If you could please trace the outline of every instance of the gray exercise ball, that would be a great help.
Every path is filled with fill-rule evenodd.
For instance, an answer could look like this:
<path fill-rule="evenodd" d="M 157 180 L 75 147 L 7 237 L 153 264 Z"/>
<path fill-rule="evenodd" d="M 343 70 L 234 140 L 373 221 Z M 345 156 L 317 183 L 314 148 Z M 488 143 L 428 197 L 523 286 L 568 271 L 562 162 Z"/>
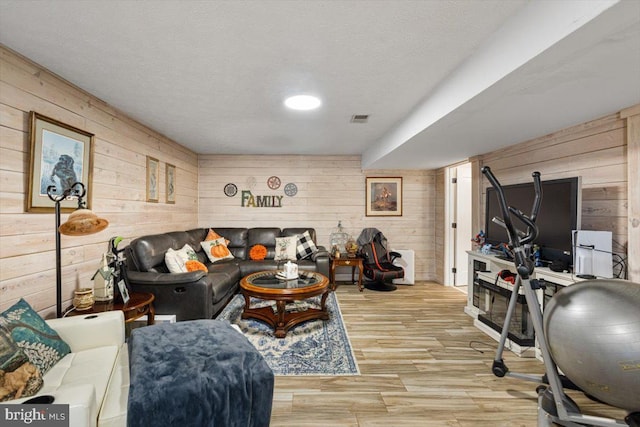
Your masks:
<path fill-rule="evenodd" d="M 553 359 L 566 376 L 586 393 L 610 405 L 632 411 L 640 411 L 640 284 L 623 280 L 606 279 L 583 281 L 564 288 L 556 293 L 544 310 L 544 328 L 546 341 Z"/>

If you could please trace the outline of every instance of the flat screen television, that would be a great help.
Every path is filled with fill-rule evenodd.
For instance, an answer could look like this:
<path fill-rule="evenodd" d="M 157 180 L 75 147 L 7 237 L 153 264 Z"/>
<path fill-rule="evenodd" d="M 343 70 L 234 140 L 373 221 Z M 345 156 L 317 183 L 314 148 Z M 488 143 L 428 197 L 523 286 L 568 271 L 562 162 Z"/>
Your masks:
<path fill-rule="evenodd" d="M 572 230 L 580 230 L 581 214 L 581 183 L 580 176 L 562 179 L 542 181 L 543 196 L 540 211 L 536 221 L 539 231 L 538 238 L 533 242 L 540 247 L 540 257 L 542 261 L 551 262 L 555 260 L 565 261 L 568 265 L 572 265 Z M 495 188 L 489 187 L 486 192 L 485 229 L 487 243 L 494 245 L 504 242 L 509 242 L 506 230 L 493 222 L 492 217 L 503 218 Z M 531 212 L 535 195 L 533 182 L 502 186 L 508 205 L 520 210 L 528 216 Z M 526 226 L 512 215 L 511 217 L 515 227 L 526 232 Z"/>

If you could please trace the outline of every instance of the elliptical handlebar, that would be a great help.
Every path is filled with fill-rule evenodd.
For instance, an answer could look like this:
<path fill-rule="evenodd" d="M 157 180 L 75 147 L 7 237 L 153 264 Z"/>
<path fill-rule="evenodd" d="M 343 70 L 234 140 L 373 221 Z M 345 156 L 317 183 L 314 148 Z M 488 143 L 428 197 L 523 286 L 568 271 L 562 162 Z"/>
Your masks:
<path fill-rule="evenodd" d="M 542 200 L 542 189 L 540 177 L 540 173 L 536 171 L 532 173 L 534 183 L 535 197 L 530 216 L 527 216 L 519 210 L 509 206 L 508 207 L 502 186 L 491 170 L 489 166 L 485 166 L 480 170 L 487 178 L 496 191 L 503 217 L 502 222 L 508 234 L 511 245 L 515 248 L 519 248 L 523 245 L 533 242 L 539 233 L 535 221 L 539 212 Z M 514 215 L 527 226 L 527 232 L 523 233 L 516 229 L 511 220 L 511 214 Z"/>
<path fill-rule="evenodd" d="M 540 172 L 536 171 L 532 173 L 532 175 L 534 181 L 535 197 L 530 218 L 535 224 L 537 216 L 539 212 L 542 200 L 542 193 L 543 195 L 542 189 L 540 176 L 541 176 Z"/>

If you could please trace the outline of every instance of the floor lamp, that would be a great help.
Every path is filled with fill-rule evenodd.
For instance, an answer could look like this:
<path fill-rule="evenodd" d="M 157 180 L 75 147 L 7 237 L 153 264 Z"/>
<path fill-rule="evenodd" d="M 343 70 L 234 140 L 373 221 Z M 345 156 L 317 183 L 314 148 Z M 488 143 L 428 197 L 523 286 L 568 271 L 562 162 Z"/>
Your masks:
<path fill-rule="evenodd" d="M 83 198 L 86 193 L 85 185 L 80 182 L 76 182 L 66 189 L 60 194 L 56 194 L 56 186 L 52 185 L 47 188 L 47 196 L 55 203 L 56 241 L 56 315 L 58 318 L 62 317 L 62 285 L 61 262 L 61 234 L 79 236 L 93 234 L 103 230 L 108 226 L 108 221 L 98 217 L 90 210 L 85 208 Z M 78 199 L 78 207 L 75 211 L 71 213 L 68 219 L 64 224 L 60 225 L 60 203 L 64 200 Z"/>

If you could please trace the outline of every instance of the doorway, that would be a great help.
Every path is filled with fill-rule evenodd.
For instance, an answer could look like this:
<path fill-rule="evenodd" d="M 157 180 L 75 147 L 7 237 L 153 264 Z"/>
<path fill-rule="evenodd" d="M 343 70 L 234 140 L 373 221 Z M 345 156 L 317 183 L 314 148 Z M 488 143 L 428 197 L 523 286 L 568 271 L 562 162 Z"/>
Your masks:
<path fill-rule="evenodd" d="M 445 226 L 447 231 L 445 235 L 445 285 L 452 286 L 466 292 L 468 283 L 468 258 L 467 251 L 472 249 L 472 168 L 472 164 L 468 162 L 447 168 L 445 175 Z"/>

